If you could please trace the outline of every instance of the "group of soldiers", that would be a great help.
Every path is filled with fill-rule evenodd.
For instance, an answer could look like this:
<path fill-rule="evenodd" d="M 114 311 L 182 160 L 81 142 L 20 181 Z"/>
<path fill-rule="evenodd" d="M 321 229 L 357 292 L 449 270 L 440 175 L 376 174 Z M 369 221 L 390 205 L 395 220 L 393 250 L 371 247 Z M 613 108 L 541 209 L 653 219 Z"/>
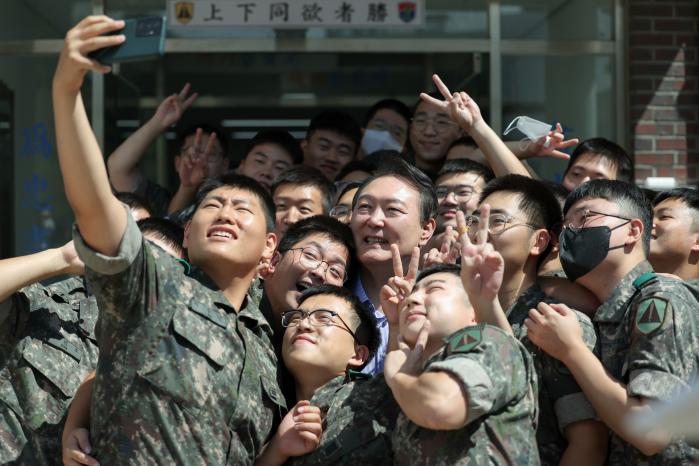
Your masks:
<path fill-rule="evenodd" d="M 464 92 L 452 93 L 436 75 L 437 94 L 424 94 L 404 128 L 394 104 L 372 109 L 364 130 L 376 139 L 361 142 L 320 119 L 300 146 L 280 133 L 259 135 L 235 172 L 225 172 L 225 139 L 202 127 L 185 134 L 175 163 L 181 185 L 171 196 L 133 171 L 145 147 L 195 100 L 187 88 L 165 100 L 154 117 L 104 161 L 79 94 L 88 71 L 107 73 L 110 69 L 89 58 L 90 51 L 123 43 L 123 22 L 96 15 L 85 19 L 68 32 L 52 83 L 58 155 L 67 198 L 75 216 L 73 241 L 59 248 L 0 261 L 0 463 L 7 464 L 255 464 L 544 465 L 691 464 L 699 451 L 684 439 L 660 430 L 637 432 L 626 420 L 686 391 L 696 378 L 699 362 L 697 282 L 699 278 L 699 197 L 693 188 L 674 189 L 653 198 L 632 183 L 629 157 L 609 140 L 591 139 L 576 146 L 561 187 L 537 180 L 515 152 L 485 123 L 475 102 Z M 477 149 L 449 160 L 429 155 L 449 132 L 467 136 Z M 553 157 L 579 141 L 565 141 L 560 125 L 528 150 Z M 404 146 L 410 124 L 417 130 L 412 164 L 399 152 L 379 149 Z M 38 282 L 65 274 L 72 277 L 44 286 Z M 132 193 L 116 193 L 114 189 L 145 194 L 156 208 Z M 360 146 L 365 159 L 352 162 Z"/>

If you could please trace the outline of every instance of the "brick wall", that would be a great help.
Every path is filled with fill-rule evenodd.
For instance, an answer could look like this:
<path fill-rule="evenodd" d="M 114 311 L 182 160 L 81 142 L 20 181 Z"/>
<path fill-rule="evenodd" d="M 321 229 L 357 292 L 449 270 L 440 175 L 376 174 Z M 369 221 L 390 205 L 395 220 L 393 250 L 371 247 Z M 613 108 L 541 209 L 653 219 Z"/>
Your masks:
<path fill-rule="evenodd" d="M 696 185 L 699 178 L 699 97 L 697 85 L 698 66 L 697 45 L 699 14 L 699 0 L 628 0 L 628 78 L 631 143 L 636 165 L 636 181 L 642 184 L 648 176 L 672 176 L 676 178 L 678 185 Z"/>

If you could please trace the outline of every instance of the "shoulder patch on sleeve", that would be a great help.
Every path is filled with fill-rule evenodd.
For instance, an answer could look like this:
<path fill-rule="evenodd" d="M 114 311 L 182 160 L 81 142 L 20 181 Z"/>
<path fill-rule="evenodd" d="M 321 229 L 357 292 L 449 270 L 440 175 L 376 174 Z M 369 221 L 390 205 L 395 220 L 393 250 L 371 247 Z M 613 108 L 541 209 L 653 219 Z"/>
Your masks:
<path fill-rule="evenodd" d="M 635 319 L 635 327 L 642 335 L 649 335 L 658 329 L 663 325 L 668 309 L 669 304 L 667 300 L 659 297 L 653 297 L 651 298 L 647 298 L 640 302 Z"/>
<path fill-rule="evenodd" d="M 446 350 L 446 355 L 458 353 L 468 353 L 478 346 L 482 340 L 482 330 L 480 326 L 472 326 L 464 329 L 453 336 L 448 340 Z"/>

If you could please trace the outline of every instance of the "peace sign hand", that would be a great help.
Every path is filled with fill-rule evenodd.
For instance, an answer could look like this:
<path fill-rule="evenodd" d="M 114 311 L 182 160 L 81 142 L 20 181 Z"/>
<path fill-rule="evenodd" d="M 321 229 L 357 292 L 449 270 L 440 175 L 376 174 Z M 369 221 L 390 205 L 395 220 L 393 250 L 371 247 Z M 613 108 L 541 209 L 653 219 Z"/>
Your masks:
<path fill-rule="evenodd" d="M 435 105 L 451 115 L 452 120 L 458 123 L 461 128 L 468 132 L 477 124 L 483 121 L 483 119 L 479 108 L 475 101 L 465 92 L 455 92 L 452 94 L 448 88 L 439 77 L 437 74 L 432 75 L 433 81 L 445 100 L 441 101 L 432 97 L 425 93 L 420 93 L 420 98 L 425 102 Z"/>
<path fill-rule="evenodd" d="M 487 241 L 488 235 L 490 208 L 489 204 L 483 204 L 480 210 L 480 218 L 473 242 L 467 233 L 460 236 L 461 252 L 461 276 L 463 285 L 467 292 L 472 303 L 477 302 L 491 302 L 497 298 L 503 280 L 504 270 L 504 261 L 501 255 L 494 249 L 492 244 Z M 457 229 L 462 232 L 467 229 L 463 212 L 457 212 Z"/>
<path fill-rule="evenodd" d="M 412 349 L 401 336 L 399 338 L 398 349 L 388 352 L 384 361 L 384 374 L 387 384 L 391 386 L 395 376 L 399 373 L 415 376 L 419 376 L 422 371 L 423 362 L 422 358 L 428 341 L 431 324 L 429 320 L 425 320 L 419 332 L 415 343 Z"/>
<path fill-rule="evenodd" d="M 380 299 L 381 309 L 391 326 L 398 326 L 399 307 L 402 302 L 412 291 L 417 274 L 420 256 L 420 250 L 417 246 L 413 248 L 407 274 L 403 276 L 403 265 L 398 246 L 395 242 L 391 247 L 393 263 L 394 276 L 390 278 L 380 291 Z"/>
<path fill-rule="evenodd" d="M 433 248 L 423 255 L 423 267 L 426 268 L 440 264 L 456 264 L 458 258 L 460 254 L 460 245 L 458 239 L 458 234 L 451 226 L 447 226 L 445 232 L 444 232 L 440 249 Z"/>
<path fill-rule="evenodd" d="M 164 99 L 158 107 L 153 117 L 163 131 L 180 120 L 185 111 L 191 106 L 198 96 L 197 92 L 188 95 L 191 87 L 190 83 L 186 83 L 180 92 L 171 95 Z"/>

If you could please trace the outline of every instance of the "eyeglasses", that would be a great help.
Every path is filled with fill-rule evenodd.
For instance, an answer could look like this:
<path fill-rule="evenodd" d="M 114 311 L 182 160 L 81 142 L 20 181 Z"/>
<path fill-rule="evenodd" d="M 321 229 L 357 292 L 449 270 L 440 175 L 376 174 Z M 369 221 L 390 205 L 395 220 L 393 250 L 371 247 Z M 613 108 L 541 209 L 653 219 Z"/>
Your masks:
<path fill-rule="evenodd" d="M 566 225 L 564 224 L 563 229 L 568 228 L 576 232 L 584 228 L 589 220 L 596 216 L 604 216 L 616 218 L 620 219 L 625 220 L 624 224 L 629 222 L 633 219 L 630 218 L 613 214 L 608 214 L 586 209 L 583 213 L 580 219 L 577 223 L 571 222 Z"/>
<path fill-rule="evenodd" d="M 349 206 L 343 205 L 336 205 L 336 206 L 332 208 L 329 214 L 329 216 L 334 218 L 337 219 L 344 217 L 345 217 L 350 214 L 351 209 Z"/>
<path fill-rule="evenodd" d="M 345 321 L 341 318 L 337 312 L 325 309 L 317 309 L 309 312 L 300 310 L 291 310 L 283 313 L 282 316 L 281 323 L 283 327 L 291 327 L 298 326 L 304 319 L 308 318 L 310 325 L 317 327 L 327 327 L 336 325 L 335 318 L 339 319 L 344 327 L 358 344 L 360 344 L 360 342 L 356 335 L 351 329 Z"/>
<path fill-rule="evenodd" d="M 488 232 L 490 235 L 497 236 L 509 229 L 516 226 L 525 226 L 532 229 L 544 228 L 527 222 L 523 222 L 511 223 L 516 219 L 512 216 L 499 213 L 489 215 L 489 223 Z M 480 223 L 480 217 L 476 215 L 468 215 L 466 218 L 466 223 L 469 228 L 469 234 L 472 236 L 476 234 Z"/>
<path fill-rule="evenodd" d="M 298 258 L 299 264 L 307 270 L 312 271 L 318 269 L 322 264 L 326 264 L 326 279 L 328 272 L 331 277 L 337 281 L 344 283 L 347 277 L 347 272 L 345 266 L 338 264 L 330 264 L 329 262 L 322 260 L 320 253 L 315 249 L 311 247 L 303 247 L 301 248 L 293 248 L 289 251 L 300 251 L 299 260 Z"/>
<path fill-rule="evenodd" d="M 475 191 L 472 187 L 463 185 L 441 185 L 434 188 L 438 199 L 443 199 L 447 198 L 452 192 L 458 201 L 465 202 L 469 200 L 474 195 Z"/>
<path fill-rule="evenodd" d="M 456 125 L 453 121 L 446 117 L 438 117 L 434 119 L 431 119 L 421 116 L 412 119 L 412 124 L 416 129 L 420 130 L 424 130 L 427 126 L 428 122 L 431 122 L 437 132 L 442 133 L 448 131 Z"/>

